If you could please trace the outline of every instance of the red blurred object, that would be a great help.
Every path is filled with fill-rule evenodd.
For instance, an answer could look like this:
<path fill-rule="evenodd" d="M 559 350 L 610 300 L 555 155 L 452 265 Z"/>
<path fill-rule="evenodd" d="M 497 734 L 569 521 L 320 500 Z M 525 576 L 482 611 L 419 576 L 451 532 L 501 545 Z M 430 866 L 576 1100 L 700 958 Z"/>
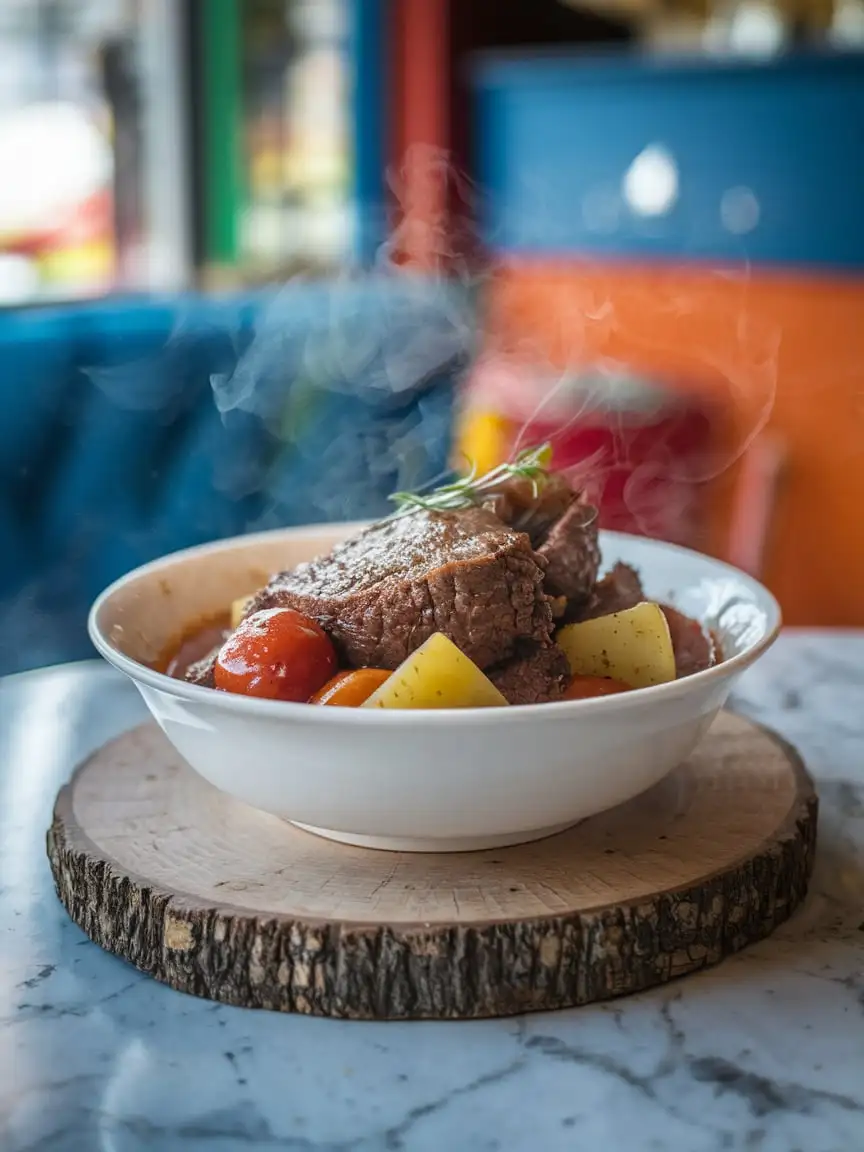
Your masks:
<path fill-rule="evenodd" d="M 62 248 L 97 242 L 113 242 L 113 197 L 110 189 L 101 189 L 40 230 L 24 234 L 1 236 L 0 241 L 3 251 L 24 255 L 38 256 Z"/>
<path fill-rule="evenodd" d="M 479 411 L 497 421 L 502 459 L 519 448 L 550 441 L 554 448 L 554 464 L 581 483 L 599 508 L 601 527 L 644 535 L 697 548 L 703 545 L 716 427 L 716 415 L 702 400 L 654 382 L 634 377 L 618 366 L 603 365 L 596 369 L 554 379 L 531 368 L 493 359 L 482 362 L 470 386 L 468 403 L 475 422 Z M 465 452 L 472 456 L 470 436 L 462 438 Z"/>

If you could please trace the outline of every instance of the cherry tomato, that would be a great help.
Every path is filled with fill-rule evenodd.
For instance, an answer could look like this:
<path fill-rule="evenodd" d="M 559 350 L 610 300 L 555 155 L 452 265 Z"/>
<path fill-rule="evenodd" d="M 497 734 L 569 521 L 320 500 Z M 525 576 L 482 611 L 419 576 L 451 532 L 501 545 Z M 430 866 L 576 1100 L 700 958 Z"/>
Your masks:
<path fill-rule="evenodd" d="M 316 622 L 291 608 L 273 608 L 256 612 L 245 619 L 225 642 L 219 652 L 214 668 L 214 681 L 217 689 L 262 698 L 304 702 L 332 677 L 337 667 L 337 657 L 331 641 Z"/>
<path fill-rule="evenodd" d="M 565 691 L 564 699 L 572 700 L 590 698 L 615 694 L 632 690 L 629 685 L 613 678 L 583 675 L 575 675 Z"/>
<path fill-rule="evenodd" d="M 314 704 L 347 707 L 360 707 L 375 690 L 389 678 L 392 673 L 388 670 L 365 668 L 352 671 L 341 671 L 311 697 L 310 703 Z"/>

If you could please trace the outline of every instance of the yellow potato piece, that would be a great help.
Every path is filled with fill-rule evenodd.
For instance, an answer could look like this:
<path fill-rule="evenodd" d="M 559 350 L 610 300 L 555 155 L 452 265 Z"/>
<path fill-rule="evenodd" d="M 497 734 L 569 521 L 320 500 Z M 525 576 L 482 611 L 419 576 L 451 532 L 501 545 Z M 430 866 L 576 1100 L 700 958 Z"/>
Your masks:
<path fill-rule="evenodd" d="M 443 633 L 435 633 L 404 661 L 391 675 L 361 706 L 368 708 L 410 709 L 433 709 L 507 706 L 506 699 L 476 665 L 469 659 Z"/>
<path fill-rule="evenodd" d="M 255 593 L 239 598 L 233 601 L 231 605 L 231 628 L 236 630 L 242 620 Z"/>
<path fill-rule="evenodd" d="M 676 680 L 676 663 L 668 624 L 661 608 L 655 603 L 643 602 L 630 609 L 566 626 L 557 634 L 556 641 L 568 657 L 573 674 L 613 677 L 637 689 Z"/>

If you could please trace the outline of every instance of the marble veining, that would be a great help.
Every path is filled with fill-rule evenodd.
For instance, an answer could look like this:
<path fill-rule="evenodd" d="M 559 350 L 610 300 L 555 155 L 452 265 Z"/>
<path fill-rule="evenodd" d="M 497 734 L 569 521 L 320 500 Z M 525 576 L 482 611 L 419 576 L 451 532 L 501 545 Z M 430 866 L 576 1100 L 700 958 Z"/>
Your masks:
<path fill-rule="evenodd" d="M 92 945 L 66 916 L 55 897 L 44 853 L 44 835 L 55 790 L 77 759 L 145 715 L 133 688 L 102 666 L 89 664 L 13 678 L 0 685 L 0 1144 L 1 1152 L 241 1152 L 252 1149 L 346 1152 L 618 1149 L 687 1152 L 753 1149 L 769 1152 L 846 1152 L 864 1147 L 864 634 L 788 633 L 743 682 L 733 706 L 774 728 L 799 747 L 816 779 L 822 804 L 816 873 L 807 904 L 773 938 L 706 972 L 648 994 L 568 1012 L 472 1023 L 355 1023 L 290 1017 L 232 1009 L 173 993 Z"/>

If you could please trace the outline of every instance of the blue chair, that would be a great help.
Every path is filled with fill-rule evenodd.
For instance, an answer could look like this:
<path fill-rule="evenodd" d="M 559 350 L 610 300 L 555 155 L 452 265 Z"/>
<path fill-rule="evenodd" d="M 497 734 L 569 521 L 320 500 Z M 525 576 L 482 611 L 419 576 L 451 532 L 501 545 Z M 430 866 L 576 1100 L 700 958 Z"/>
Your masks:
<path fill-rule="evenodd" d="M 454 385 L 472 353 L 470 307 L 458 292 L 417 278 L 383 277 L 354 282 L 291 285 L 275 293 L 230 299 L 192 298 L 105 301 L 81 306 L 10 313 L 0 317 L 0 381 L 7 419 L 0 425 L 0 674 L 93 655 L 86 633 L 87 606 L 104 586 L 140 563 L 185 546 L 262 528 L 382 514 L 391 491 L 424 483 L 447 469 Z"/>

